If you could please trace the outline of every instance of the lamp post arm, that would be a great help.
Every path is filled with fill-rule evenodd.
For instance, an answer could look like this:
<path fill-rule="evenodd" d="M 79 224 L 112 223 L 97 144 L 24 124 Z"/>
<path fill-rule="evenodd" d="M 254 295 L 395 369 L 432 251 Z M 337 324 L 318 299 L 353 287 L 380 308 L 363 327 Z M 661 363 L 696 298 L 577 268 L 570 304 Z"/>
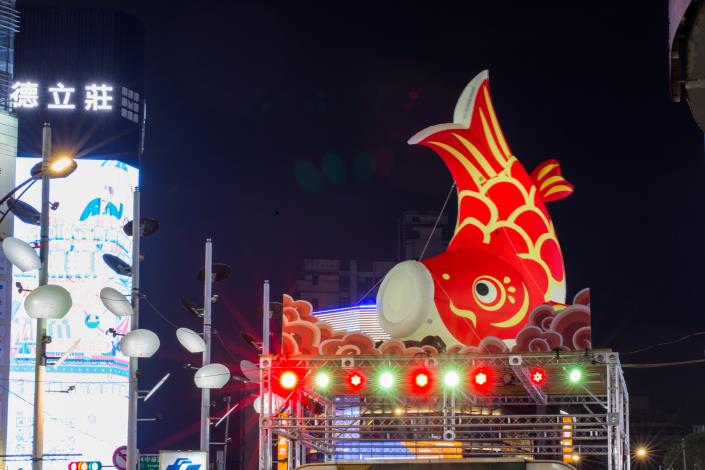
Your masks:
<path fill-rule="evenodd" d="M 0 205 L 4 203 L 9 199 L 19 190 L 28 184 L 37 179 L 33 176 L 32 176 L 17 186 L 0 199 Z"/>

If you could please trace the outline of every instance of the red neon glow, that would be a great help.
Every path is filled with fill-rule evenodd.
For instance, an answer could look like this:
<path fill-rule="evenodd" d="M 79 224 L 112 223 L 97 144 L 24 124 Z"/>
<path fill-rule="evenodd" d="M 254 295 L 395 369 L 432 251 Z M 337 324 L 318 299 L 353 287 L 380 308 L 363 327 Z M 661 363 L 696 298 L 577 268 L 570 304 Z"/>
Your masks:
<path fill-rule="evenodd" d="M 359 390 L 363 388 L 365 384 L 365 378 L 363 374 L 358 371 L 354 371 L 347 377 L 347 381 L 351 389 L 355 390 Z"/>
<path fill-rule="evenodd" d="M 494 374 L 491 368 L 487 367 L 480 367 L 473 370 L 470 375 L 470 381 L 473 386 L 477 391 L 484 392 L 488 391 L 491 388 L 494 381 Z"/>
<path fill-rule="evenodd" d="M 547 375 L 544 369 L 536 367 L 530 370 L 529 377 L 532 383 L 536 385 L 542 385 L 547 379 Z"/>
<path fill-rule="evenodd" d="M 291 390 L 295 389 L 298 384 L 299 380 L 298 376 L 295 372 L 290 370 L 285 370 L 281 375 L 279 379 L 280 386 L 286 390 Z"/>

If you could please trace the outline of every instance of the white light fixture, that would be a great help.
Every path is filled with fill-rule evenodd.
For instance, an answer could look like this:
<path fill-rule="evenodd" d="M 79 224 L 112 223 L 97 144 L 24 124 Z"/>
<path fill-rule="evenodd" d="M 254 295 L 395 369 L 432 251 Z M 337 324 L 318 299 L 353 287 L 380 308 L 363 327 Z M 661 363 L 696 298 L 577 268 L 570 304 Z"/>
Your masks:
<path fill-rule="evenodd" d="M 260 371 L 259 367 L 255 364 L 248 360 L 243 359 L 240 363 L 240 367 L 243 374 L 249 381 L 256 383 L 260 383 Z"/>
<path fill-rule="evenodd" d="M 37 319 L 61 319 L 67 314 L 72 305 L 72 301 L 70 293 L 62 287 L 57 285 L 45 285 L 36 288 L 28 295 L 24 302 L 25 309 L 29 317 Z"/>
<path fill-rule="evenodd" d="M 105 308 L 115 315 L 119 317 L 132 315 L 134 313 L 131 305 L 124 294 L 113 288 L 109 287 L 101 289 L 99 296 Z"/>
<path fill-rule="evenodd" d="M 230 371 L 226 366 L 218 363 L 213 363 L 206 365 L 197 370 L 194 376 L 194 382 L 198 388 L 217 389 L 222 388 L 230 379 Z"/>
<path fill-rule="evenodd" d="M 193 353 L 200 353 L 206 350 L 206 346 L 205 342 L 202 337 L 192 330 L 183 327 L 177 329 L 176 334 L 177 338 L 180 343 L 188 352 Z"/>
<path fill-rule="evenodd" d="M 23 272 L 38 270 L 41 266 L 41 261 L 34 248 L 25 242 L 15 237 L 6 237 L 2 243 L 2 248 L 5 255 L 10 262 L 12 264 Z"/>
<path fill-rule="evenodd" d="M 148 358 L 155 354 L 160 346 L 160 341 L 157 335 L 152 331 L 145 329 L 135 329 L 124 336 L 119 344 L 122 351 L 126 356 L 140 358 Z"/>
<path fill-rule="evenodd" d="M 264 400 L 264 407 L 262 405 L 263 401 L 261 395 L 256 397 L 253 403 L 253 407 L 258 414 L 262 414 L 262 409 L 264 408 L 264 416 L 268 416 L 271 414 L 269 408 L 269 404 L 267 400 Z M 284 399 L 276 394 L 272 394 L 272 407 L 275 411 L 280 408 L 284 401 Z"/>

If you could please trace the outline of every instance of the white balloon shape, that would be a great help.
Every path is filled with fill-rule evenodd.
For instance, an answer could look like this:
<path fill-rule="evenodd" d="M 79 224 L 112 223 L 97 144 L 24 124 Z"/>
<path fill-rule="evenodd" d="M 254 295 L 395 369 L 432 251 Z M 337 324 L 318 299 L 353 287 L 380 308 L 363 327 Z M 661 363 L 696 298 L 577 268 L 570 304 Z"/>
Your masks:
<path fill-rule="evenodd" d="M 180 343 L 188 352 L 193 353 L 200 353 L 206 350 L 206 346 L 205 342 L 202 337 L 192 330 L 181 327 L 183 328 L 178 328 L 176 332 L 177 338 Z"/>
<path fill-rule="evenodd" d="M 124 336 L 119 344 L 122 351 L 126 356 L 140 358 L 148 358 L 155 354 L 160 346 L 160 341 L 157 335 L 152 331 L 145 329 L 135 329 Z"/>
<path fill-rule="evenodd" d="M 5 255 L 10 262 L 12 264 L 23 272 L 38 270 L 41 266 L 41 261 L 34 248 L 25 242 L 15 237 L 7 237 L 2 242 L 2 248 Z"/>
<path fill-rule="evenodd" d="M 230 371 L 226 366 L 218 363 L 212 363 L 202 367 L 196 371 L 194 378 L 195 383 L 198 388 L 215 389 L 222 388 L 230 379 Z"/>
<path fill-rule="evenodd" d="M 105 308 L 115 315 L 120 317 L 132 315 L 134 313 L 130 302 L 124 294 L 113 288 L 109 287 L 101 289 L 99 296 Z"/>
<path fill-rule="evenodd" d="M 276 394 L 272 394 L 272 408 L 276 410 L 280 408 L 284 401 L 284 399 Z M 256 397 L 253 403 L 253 407 L 258 414 L 262 414 L 262 399 L 261 395 Z M 269 409 L 269 405 L 268 401 L 265 401 L 264 410 L 264 416 L 269 416 L 271 413 Z"/>
<path fill-rule="evenodd" d="M 25 309 L 29 317 L 37 319 L 61 319 L 67 314 L 72 305 L 72 301 L 70 293 L 63 287 L 56 285 L 45 285 L 36 288 L 28 295 L 24 302 Z"/>

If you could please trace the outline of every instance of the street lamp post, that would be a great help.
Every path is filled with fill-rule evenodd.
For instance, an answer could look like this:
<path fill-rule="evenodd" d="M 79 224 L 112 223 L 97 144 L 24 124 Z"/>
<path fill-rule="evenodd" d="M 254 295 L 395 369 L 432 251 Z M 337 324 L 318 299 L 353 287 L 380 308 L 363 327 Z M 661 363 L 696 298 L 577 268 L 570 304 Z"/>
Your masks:
<path fill-rule="evenodd" d="M 210 364 L 211 354 L 211 315 L 213 274 L 212 257 L 212 244 L 211 239 L 207 239 L 205 246 L 204 290 L 203 325 L 203 337 L 206 346 L 203 352 L 203 366 Z M 200 450 L 209 453 L 210 429 L 210 389 L 202 387 L 201 394 Z"/>
<path fill-rule="evenodd" d="M 47 318 L 37 318 L 35 358 L 34 400 L 33 409 L 34 413 L 32 459 L 32 470 L 42 470 L 43 460 L 44 414 L 44 378 L 46 370 L 46 346 Z M 43 127 L 42 138 L 42 178 L 40 232 L 40 254 L 41 266 L 38 273 L 38 286 L 45 286 L 48 282 L 48 270 L 49 248 L 48 244 L 49 224 L 50 188 L 49 184 L 50 178 L 49 170 L 51 155 L 51 126 L 46 122 Z"/>
<path fill-rule="evenodd" d="M 130 330 L 133 331 L 139 328 L 140 268 L 140 238 L 142 234 L 142 229 L 140 209 L 140 195 L 139 188 L 134 189 L 132 233 L 132 264 L 131 268 L 132 284 L 132 313 L 130 323 Z M 138 454 L 137 449 L 138 395 L 138 361 L 137 357 L 130 356 L 129 362 L 128 407 L 128 432 L 127 453 L 126 470 L 137 470 Z"/>

